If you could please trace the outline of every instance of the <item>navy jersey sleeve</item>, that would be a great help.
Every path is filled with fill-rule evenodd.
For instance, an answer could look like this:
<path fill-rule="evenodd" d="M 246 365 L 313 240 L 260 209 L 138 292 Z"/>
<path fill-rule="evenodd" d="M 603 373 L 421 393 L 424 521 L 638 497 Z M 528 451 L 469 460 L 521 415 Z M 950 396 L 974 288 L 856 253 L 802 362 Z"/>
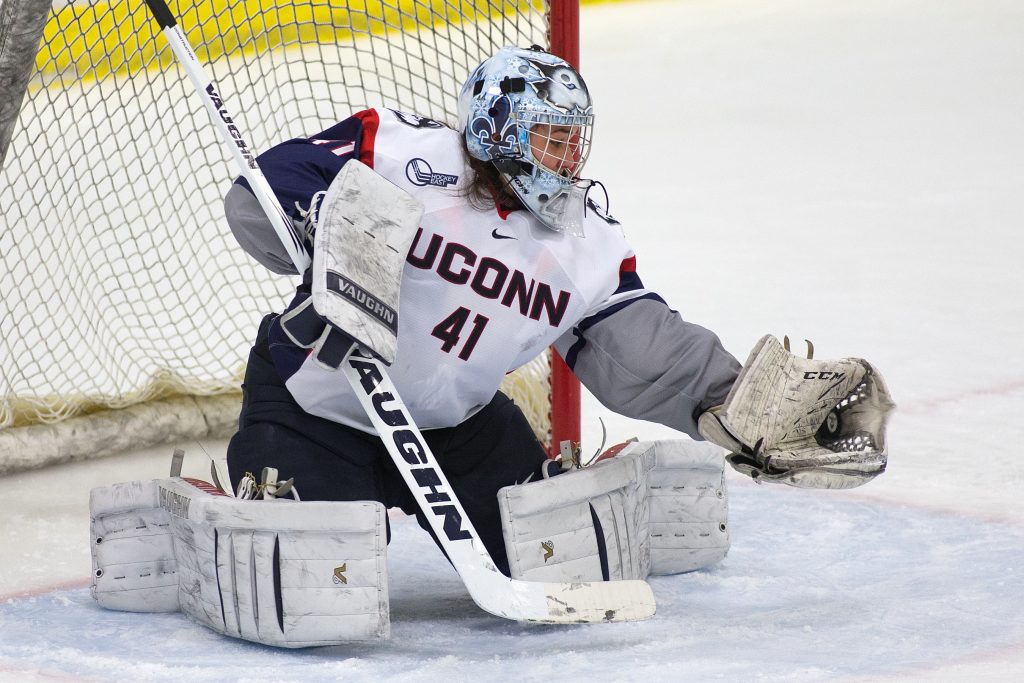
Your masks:
<path fill-rule="evenodd" d="M 321 132 L 307 138 L 296 138 L 277 145 L 258 156 L 257 161 L 285 212 L 308 238 L 307 248 L 311 248 L 314 220 L 319 202 L 345 163 L 354 158 L 373 167 L 373 146 L 378 124 L 377 112 L 368 110 L 356 114 Z M 282 274 L 294 274 L 295 270 L 285 250 L 244 177 L 238 177 L 225 198 L 225 214 L 232 232 L 243 249 L 270 270 Z"/>

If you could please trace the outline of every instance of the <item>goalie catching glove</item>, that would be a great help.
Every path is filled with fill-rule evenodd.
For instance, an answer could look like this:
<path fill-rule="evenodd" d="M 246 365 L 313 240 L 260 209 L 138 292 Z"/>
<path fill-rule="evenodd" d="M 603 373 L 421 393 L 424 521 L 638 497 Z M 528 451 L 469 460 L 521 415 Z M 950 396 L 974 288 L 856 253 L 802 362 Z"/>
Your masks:
<path fill-rule="evenodd" d="M 726 458 L 732 467 L 758 481 L 776 482 L 804 488 L 850 488 L 862 485 L 884 471 L 887 462 L 886 423 L 894 404 L 880 374 L 865 359 L 851 358 L 830 361 L 796 357 L 772 335 L 766 335 L 755 346 L 723 405 L 701 414 L 698 427 L 703 437 L 731 452 Z"/>

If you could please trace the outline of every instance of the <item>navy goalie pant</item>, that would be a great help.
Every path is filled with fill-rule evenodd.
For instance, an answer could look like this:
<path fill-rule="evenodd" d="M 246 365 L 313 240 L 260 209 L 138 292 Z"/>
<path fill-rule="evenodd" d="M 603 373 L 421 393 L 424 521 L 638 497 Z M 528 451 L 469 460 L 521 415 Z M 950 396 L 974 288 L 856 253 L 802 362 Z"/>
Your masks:
<path fill-rule="evenodd" d="M 420 526 L 435 536 L 379 438 L 305 412 L 292 397 L 272 365 L 266 335 L 272 315 L 262 322 L 257 340 L 250 353 L 243 385 L 243 401 L 238 430 L 228 445 L 227 460 L 233 488 L 249 471 L 259 480 L 263 467 L 276 467 L 279 480 L 293 479 L 302 500 L 348 501 L 372 500 L 417 516 Z M 546 455 L 521 410 L 500 391 L 486 407 L 456 427 L 424 431 L 424 437 L 471 521 L 499 569 L 508 576 L 508 563 L 501 528 L 497 491 L 505 486 L 537 478 Z"/>

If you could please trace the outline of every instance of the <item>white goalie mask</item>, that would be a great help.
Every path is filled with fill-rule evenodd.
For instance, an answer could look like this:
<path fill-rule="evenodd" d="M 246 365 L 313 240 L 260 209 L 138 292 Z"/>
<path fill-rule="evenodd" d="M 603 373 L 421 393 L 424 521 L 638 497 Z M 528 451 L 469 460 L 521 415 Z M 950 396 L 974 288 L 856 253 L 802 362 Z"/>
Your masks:
<path fill-rule="evenodd" d="M 534 45 L 531 49 L 505 47 L 477 67 L 463 86 L 459 100 L 459 125 L 464 134 L 469 152 L 475 158 L 493 163 L 503 179 L 532 213 L 549 229 L 582 237 L 586 194 L 594 181 L 581 179 L 580 174 L 589 153 L 593 123 L 592 101 L 583 79 L 568 63 Z"/>

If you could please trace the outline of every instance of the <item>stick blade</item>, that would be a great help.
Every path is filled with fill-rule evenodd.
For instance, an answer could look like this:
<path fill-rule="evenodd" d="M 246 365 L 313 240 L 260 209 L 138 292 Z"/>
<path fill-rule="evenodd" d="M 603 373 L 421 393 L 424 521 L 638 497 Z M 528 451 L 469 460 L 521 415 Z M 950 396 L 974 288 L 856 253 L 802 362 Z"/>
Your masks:
<path fill-rule="evenodd" d="M 499 573 L 481 570 L 464 572 L 463 579 L 471 596 L 478 606 L 494 615 L 518 621 L 560 624 L 587 623 L 606 623 L 643 620 L 655 615 L 656 605 L 650 585 L 641 580 L 629 580 L 602 582 L 556 583 L 530 582 L 510 579 Z"/>
<path fill-rule="evenodd" d="M 549 611 L 548 618 L 536 620 L 546 623 L 600 623 L 644 620 L 653 616 L 656 610 L 655 598 L 648 582 L 637 580 L 571 584 L 544 584 Z"/>

